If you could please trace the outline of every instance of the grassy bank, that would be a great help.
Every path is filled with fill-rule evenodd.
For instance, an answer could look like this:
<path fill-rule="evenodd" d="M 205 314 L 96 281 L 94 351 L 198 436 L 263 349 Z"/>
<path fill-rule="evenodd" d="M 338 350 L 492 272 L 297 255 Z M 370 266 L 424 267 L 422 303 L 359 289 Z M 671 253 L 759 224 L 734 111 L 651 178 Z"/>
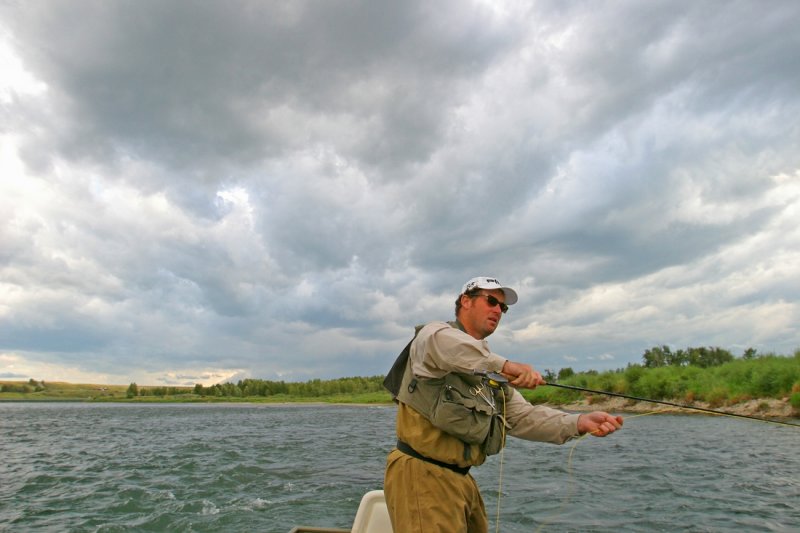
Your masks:
<path fill-rule="evenodd" d="M 715 407 L 729 406 L 755 399 L 779 399 L 790 398 L 794 407 L 800 409 L 800 351 L 792 357 L 770 355 L 747 360 L 739 359 L 717 366 L 706 368 L 691 366 L 667 366 L 648 368 L 638 365 L 631 365 L 627 368 L 600 373 L 591 371 L 572 375 L 558 381 L 563 384 L 645 398 L 677 401 L 688 405 L 700 401 Z M 524 395 L 533 403 L 545 403 L 559 405 L 572 403 L 588 395 L 581 392 L 545 387 L 530 391 L 525 391 Z M 586 398 L 591 401 L 591 394 Z"/>
<path fill-rule="evenodd" d="M 128 385 L 76 384 L 61 382 L 46 382 L 31 380 L 26 382 L 12 381 L 0 381 L 0 400 L 33 401 L 81 401 L 125 398 Z"/>

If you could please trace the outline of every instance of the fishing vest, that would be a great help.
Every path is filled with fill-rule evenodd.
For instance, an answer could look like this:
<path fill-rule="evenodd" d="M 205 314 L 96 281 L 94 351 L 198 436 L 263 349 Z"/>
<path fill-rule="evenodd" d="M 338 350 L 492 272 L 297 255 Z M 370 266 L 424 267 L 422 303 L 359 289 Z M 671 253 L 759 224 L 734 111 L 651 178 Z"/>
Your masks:
<path fill-rule="evenodd" d="M 465 443 L 465 455 L 469 455 L 470 445 L 479 445 L 482 452 L 488 455 L 497 454 L 503 448 L 507 424 L 505 420 L 505 404 L 512 397 L 508 386 L 483 375 L 458 373 L 449 373 L 441 378 L 414 377 L 409 359 L 412 339 L 397 359 L 383 383 L 395 399 L 411 407 L 437 428 Z M 452 327 L 458 326 L 451 322 Z"/>

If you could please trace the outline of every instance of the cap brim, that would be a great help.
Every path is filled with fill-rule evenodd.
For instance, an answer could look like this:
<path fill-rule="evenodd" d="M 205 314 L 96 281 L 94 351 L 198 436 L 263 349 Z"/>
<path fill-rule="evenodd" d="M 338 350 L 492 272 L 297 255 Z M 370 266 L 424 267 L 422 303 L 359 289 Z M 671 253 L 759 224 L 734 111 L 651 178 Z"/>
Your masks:
<path fill-rule="evenodd" d="M 505 296 L 505 304 L 510 305 L 517 303 L 518 299 L 517 293 L 512 289 L 503 286 L 502 290 Z"/>

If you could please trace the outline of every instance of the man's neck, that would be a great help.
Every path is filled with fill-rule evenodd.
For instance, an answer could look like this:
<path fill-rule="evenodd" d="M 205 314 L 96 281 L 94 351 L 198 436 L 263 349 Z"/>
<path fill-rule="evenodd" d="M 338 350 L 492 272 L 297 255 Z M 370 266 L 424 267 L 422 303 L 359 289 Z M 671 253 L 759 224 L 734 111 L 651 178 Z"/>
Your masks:
<path fill-rule="evenodd" d="M 474 338 L 478 340 L 482 340 L 486 337 L 477 334 L 473 331 L 468 330 L 461 321 L 457 317 L 456 321 L 450 324 L 453 325 L 462 331 Z"/>

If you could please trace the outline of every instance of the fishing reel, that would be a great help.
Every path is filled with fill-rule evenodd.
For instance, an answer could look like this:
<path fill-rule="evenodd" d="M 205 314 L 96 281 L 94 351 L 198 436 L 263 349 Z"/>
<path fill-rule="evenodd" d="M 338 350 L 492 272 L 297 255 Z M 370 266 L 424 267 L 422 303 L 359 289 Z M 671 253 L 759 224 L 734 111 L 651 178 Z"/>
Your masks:
<path fill-rule="evenodd" d="M 499 389 L 510 381 L 506 377 L 499 373 L 494 372 L 490 372 L 478 370 L 474 370 L 473 373 L 474 375 L 483 377 L 486 384 L 492 388 Z"/>

